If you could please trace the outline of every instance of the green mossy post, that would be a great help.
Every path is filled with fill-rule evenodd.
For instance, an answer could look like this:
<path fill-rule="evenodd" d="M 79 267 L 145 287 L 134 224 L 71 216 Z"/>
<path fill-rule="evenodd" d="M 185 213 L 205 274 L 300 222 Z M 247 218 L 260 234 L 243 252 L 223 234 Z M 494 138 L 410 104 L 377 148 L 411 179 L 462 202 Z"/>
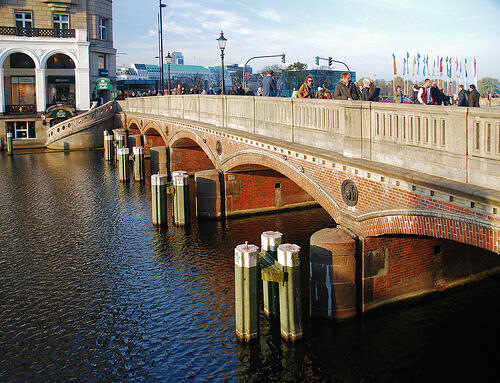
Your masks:
<path fill-rule="evenodd" d="M 241 341 L 251 341 L 259 336 L 259 314 L 257 294 L 258 288 L 257 284 L 259 276 L 259 268 L 258 259 L 259 251 L 258 246 L 245 244 L 239 245 L 235 248 L 235 310 L 236 332 L 237 338 Z"/>
<path fill-rule="evenodd" d="M 293 244 L 283 244 L 278 247 L 277 255 L 279 264 L 282 266 L 283 271 L 287 273 L 287 277 L 284 283 L 279 284 L 279 296 L 281 332 L 282 338 L 286 340 L 295 341 L 301 339 L 303 334 L 302 323 L 301 295 L 300 276 L 300 257 L 299 259 L 300 246 Z"/>
<path fill-rule="evenodd" d="M 173 200 L 174 206 L 174 223 L 177 225 L 184 225 L 189 224 L 189 177 L 186 171 L 174 171 L 172 174 L 172 183 L 174 187 L 174 196 Z"/>
<path fill-rule="evenodd" d="M 7 138 L 7 151 L 9 155 L 12 155 L 13 153 L 13 145 L 12 140 L 13 142 L 13 136 L 11 132 L 7 132 L 6 136 Z"/>
<path fill-rule="evenodd" d="M 145 180 L 144 156 L 144 150 L 142 146 L 138 146 L 140 147 L 133 147 L 134 163 L 134 180 L 137 181 L 141 182 Z"/>
<path fill-rule="evenodd" d="M 113 149 L 113 135 L 108 133 L 107 131 L 104 131 L 104 157 L 105 161 L 112 161 L 114 156 Z"/>
<path fill-rule="evenodd" d="M 167 186 L 167 175 L 161 174 L 156 174 L 151 176 L 151 185 L 152 207 L 152 223 L 155 225 L 162 225 L 167 223 L 167 194 L 166 190 Z"/>
<path fill-rule="evenodd" d="M 125 136 L 122 134 L 116 134 L 116 147 L 117 149 L 125 147 Z"/>
<path fill-rule="evenodd" d="M 130 176 L 129 165 L 129 148 L 123 147 L 118 149 L 117 150 L 118 159 L 119 165 L 119 175 L 120 181 L 125 182 L 129 181 Z"/>
<path fill-rule="evenodd" d="M 280 312 L 279 309 L 279 290 L 278 283 L 262 280 L 263 288 L 264 312 L 267 317 L 278 317 Z M 266 252 L 276 260 L 277 258 L 277 251 L 278 247 L 281 243 L 283 234 L 279 232 L 269 231 L 261 233 L 261 250 Z"/>

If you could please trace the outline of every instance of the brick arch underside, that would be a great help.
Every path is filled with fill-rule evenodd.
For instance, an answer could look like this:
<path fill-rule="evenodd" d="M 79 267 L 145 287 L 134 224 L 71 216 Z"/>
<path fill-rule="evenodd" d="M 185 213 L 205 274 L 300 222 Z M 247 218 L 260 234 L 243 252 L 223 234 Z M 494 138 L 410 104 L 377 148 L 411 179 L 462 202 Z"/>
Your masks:
<path fill-rule="evenodd" d="M 283 175 L 292 181 L 316 201 L 320 206 L 324 208 L 333 219 L 338 223 L 342 222 L 342 217 L 339 211 L 338 205 L 316 184 L 297 169 L 275 156 L 262 152 L 256 153 L 254 152 L 250 153 L 242 151 L 226 158 L 222 163 L 221 170 L 225 173 L 230 171 L 239 167 L 252 166 L 260 166 L 271 169 Z"/>
<path fill-rule="evenodd" d="M 465 218 L 456 216 L 456 218 L 422 215 L 401 215 L 378 217 L 360 222 L 360 231 L 364 237 L 373 237 L 392 234 L 415 235 L 445 239 L 470 245 L 497 253 L 500 253 L 499 238 L 499 233 L 494 231 L 492 227 L 485 224 L 473 223 L 469 220 Z"/>
<path fill-rule="evenodd" d="M 145 151 L 146 155 L 149 154 L 152 147 L 165 146 L 167 141 L 167 137 L 164 130 L 158 123 L 154 122 L 147 122 L 141 130 L 144 139 L 144 143 Z"/>
<path fill-rule="evenodd" d="M 203 170 L 218 169 L 220 166 L 214 154 L 208 145 L 203 140 L 203 138 L 186 129 L 171 127 L 170 130 L 172 133 L 166 142 L 170 149 L 171 155 L 171 170 L 185 170 L 191 173 Z"/>

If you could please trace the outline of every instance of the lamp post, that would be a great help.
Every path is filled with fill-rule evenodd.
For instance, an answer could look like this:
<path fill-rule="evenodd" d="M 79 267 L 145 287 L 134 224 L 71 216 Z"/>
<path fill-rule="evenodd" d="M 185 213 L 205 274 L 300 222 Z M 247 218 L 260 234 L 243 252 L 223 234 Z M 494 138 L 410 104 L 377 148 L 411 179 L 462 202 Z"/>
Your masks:
<path fill-rule="evenodd" d="M 169 51 L 166 57 L 168 68 L 168 89 L 167 94 L 171 94 L 171 89 L 170 72 L 170 66 L 172 62 L 172 57 Z"/>
<path fill-rule="evenodd" d="M 162 8 L 166 7 L 166 4 L 162 4 L 162 0 L 159 0 L 159 40 L 160 48 L 159 46 L 160 67 L 161 72 L 160 75 L 160 82 L 161 94 L 163 94 L 164 90 L 163 66 L 163 43 L 162 22 Z"/>
<path fill-rule="evenodd" d="M 226 46 L 227 40 L 224 36 L 223 32 L 221 29 L 221 33 L 218 39 L 217 40 L 221 51 L 222 71 L 222 94 L 225 94 L 225 90 L 224 71 L 224 51 Z"/>

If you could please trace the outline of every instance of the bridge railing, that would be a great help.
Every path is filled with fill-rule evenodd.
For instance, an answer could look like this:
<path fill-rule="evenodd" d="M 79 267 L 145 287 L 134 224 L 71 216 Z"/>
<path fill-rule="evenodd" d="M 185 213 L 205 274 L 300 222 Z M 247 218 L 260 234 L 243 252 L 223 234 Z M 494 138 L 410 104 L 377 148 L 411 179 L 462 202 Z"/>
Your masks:
<path fill-rule="evenodd" d="M 349 157 L 366 159 L 448 179 L 495 189 L 500 189 L 500 108 L 466 108 L 349 101 L 315 100 L 258 97 L 187 95 L 138 98 L 129 98 L 122 102 L 123 111 L 165 116 L 213 125 L 214 127 L 229 128 L 247 133 L 307 146 L 312 150 L 320 148 Z"/>
<path fill-rule="evenodd" d="M 100 122 L 110 118 L 114 115 L 115 111 L 114 105 L 115 101 L 109 101 L 109 102 L 96 108 L 96 104 L 92 105 L 91 109 L 86 112 L 65 120 L 51 127 L 47 131 L 47 138 L 45 146 L 49 146 L 56 141 L 89 128 Z"/>

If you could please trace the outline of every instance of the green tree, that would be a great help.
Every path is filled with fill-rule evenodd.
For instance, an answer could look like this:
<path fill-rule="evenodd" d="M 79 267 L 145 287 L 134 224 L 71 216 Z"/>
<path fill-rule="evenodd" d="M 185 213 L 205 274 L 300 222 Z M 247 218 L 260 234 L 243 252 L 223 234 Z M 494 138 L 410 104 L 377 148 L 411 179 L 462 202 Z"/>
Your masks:
<path fill-rule="evenodd" d="M 489 93 L 495 94 L 500 93 L 500 83 L 498 79 L 489 77 L 486 77 L 479 80 L 477 86 L 478 90 L 481 95 L 485 96 Z"/>
<path fill-rule="evenodd" d="M 307 69 L 307 65 L 306 63 L 296 62 L 295 63 L 288 65 L 286 69 L 289 71 L 303 71 Z"/>

